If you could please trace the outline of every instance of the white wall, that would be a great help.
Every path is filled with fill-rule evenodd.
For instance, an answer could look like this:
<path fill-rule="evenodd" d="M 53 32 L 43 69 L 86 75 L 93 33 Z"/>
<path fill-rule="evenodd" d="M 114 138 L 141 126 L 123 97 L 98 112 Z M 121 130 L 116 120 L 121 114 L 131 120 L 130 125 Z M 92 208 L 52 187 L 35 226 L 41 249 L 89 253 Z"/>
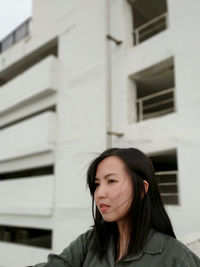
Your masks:
<path fill-rule="evenodd" d="M 91 201 L 85 179 L 87 167 L 92 159 L 106 148 L 106 97 L 108 70 L 106 54 L 106 41 L 111 44 L 112 130 L 125 133 L 123 137 L 112 137 L 112 146 L 137 147 L 147 153 L 151 153 L 176 148 L 178 155 L 178 176 L 180 199 L 180 206 L 166 206 L 176 232 L 180 236 L 193 232 L 199 232 L 200 216 L 196 210 L 196 203 L 200 203 L 198 169 L 198 161 L 200 157 L 199 140 L 200 127 L 199 120 L 200 109 L 199 76 L 198 72 L 200 59 L 199 48 L 199 14 L 200 4 L 194 0 L 189 2 L 185 0 L 178 1 L 168 0 L 169 20 L 169 28 L 137 46 L 132 46 L 132 21 L 130 7 L 125 0 L 111 0 L 111 33 L 116 39 L 124 41 L 120 46 L 106 40 L 106 1 L 92 0 L 59 1 L 51 0 L 33 0 L 33 19 L 32 30 L 29 36 L 0 55 L 0 70 L 3 74 L 17 64 L 23 64 L 26 57 L 54 38 L 58 38 L 58 59 L 50 57 L 45 59 L 3 86 L 0 95 L 6 98 L 2 105 L 7 110 L 7 105 L 16 107 L 12 111 L 0 114 L 0 125 L 16 120 L 56 105 L 56 112 L 49 112 L 21 121 L 0 131 L 0 167 L 2 171 L 12 171 L 51 164 L 55 165 L 55 179 L 41 185 L 38 180 L 16 181 L 11 183 L 13 197 L 19 199 L 16 203 L 20 209 L 24 208 L 23 198 L 26 191 L 22 192 L 21 188 L 27 188 L 29 182 L 32 190 L 26 206 L 37 206 L 40 214 L 25 214 L 25 208 L 21 215 L 0 213 L 0 225 L 14 225 L 40 228 L 53 229 L 53 251 L 59 252 L 78 235 L 92 226 Z M 136 95 L 136 85 L 128 77 L 170 57 L 174 57 L 175 67 L 175 87 L 177 112 L 165 116 L 136 123 L 136 110 L 134 106 Z M 4 256 L 0 263 L 8 267 L 12 266 L 18 255 L 27 255 L 18 261 L 19 266 L 31 264 L 45 260 L 47 251 L 38 250 L 34 253 L 32 248 L 1 243 Z M 48 87 L 55 89 L 51 96 L 45 94 L 42 98 L 34 96 L 46 91 Z M 0 191 L 8 191 L 9 180 L 0 186 Z M 2 202 L 13 204 L 12 200 L 2 194 Z M 34 193 L 40 185 L 40 198 L 34 198 Z M 13 259 L 7 257 L 12 250 Z M 26 105 L 22 102 L 28 98 Z M 19 94 L 14 94 L 15 89 Z"/>
<path fill-rule="evenodd" d="M 89 162 L 97 153 L 105 148 L 106 137 L 105 132 L 105 85 L 104 26 L 104 8 L 103 1 L 93 0 L 85 2 L 68 17 L 67 25 L 74 25 L 72 30 L 60 36 L 59 43 L 59 52 L 61 71 L 61 86 L 58 97 L 58 113 L 59 117 L 58 130 L 58 141 L 56 157 L 56 211 L 54 233 L 54 249 L 59 251 L 64 247 L 80 233 L 88 229 L 92 223 L 91 216 L 91 202 L 88 190 L 86 193 L 86 170 Z M 62 232 L 66 233 L 64 239 Z"/>
<path fill-rule="evenodd" d="M 55 114 L 52 112 L 47 112 L 42 114 L 21 122 L 17 124 L 13 125 L 8 128 L 1 130 L 1 135 L 0 144 L 1 148 L 0 153 L 0 161 L 3 161 L 28 155 L 40 153 L 46 151 L 53 151 L 55 144 L 56 133 Z"/>
<path fill-rule="evenodd" d="M 52 215 L 53 207 L 53 184 L 54 176 L 44 176 L 42 177 L 25 177 L 19 179 L 1 181 L 0 186 L 0 213 L 5 214 L 15 214 L 22 215 L 20 214 L 33 215 L 48 216 Z"/>
<path fill-rule="evenodd" d="M 12 266 L 19 267 L 31 265 L 30 264 L 31 261 L 34 264 L 39 263 L 37 262 L 42 262 L 44 258 L 47 258 L 47 256 L 50 252 L 51 251 L 47 249 L 35 248 L 22 245 L 11 244 L 7 244 L 3 242 L 0 242 L 1 260 L 0 266 L 5 267 L 14 267 Z"/>
<path fill-rule="evenodd" d="M 169 28 L 138 45 L 127 48 L 126 41 L 130 38 L 125 30 L 121 30 L 121 25 L 128 23 L 128 20 L 123 17 L 122 14 L 126 15 L 126 4 L 119 0 L 114 2 L 112 1 L 114 8 L 111 15 L 113 23 L 112 26 L 113 32 L 124 41 L 121 47 L 113 45 L 112 50 L 112 63 L 113 121 L 113 130 L 125 133 L 122 138 L 113 137 L 113 146 L 132 146 L 141 149 L 147 153 L 151 153 L 176 148 L 178 152 L 178 168 L 179 172 L 178 176 L 180 199 L 180 206 L 166 206 L 178 237 L 193 232 L 198 232 L 200 229 L 200 215 L 196 209 L 196 204 L 200 202 L 200 196 L 198 190 L 200 183 L 198 177 L 198 160 L 200 157 L 199 142 L 200 126 L 199 122 L 200 108 L 199 103 L 200 99 L 199 86 L 199 65 L 200 59 L 199 48 L 200 40 L 198 32 L 200 23 L 198 15 L 200 8 L 200 4 L 195 1 L 190 2 L 186 1 L 168 1 L 169 19 Z M 170 57 L 174 57 L 175 65 L 175 97 L 177 112 L 160 117 L 144 121 L 137 123 L 133 123 L 134 118 L 130 119 L 134 111 L 128 100 L 130 94 L 130 90 L 134 89 L 134 84 L 130 85 L 129 76 L 154 65 Z M 116 20 L 116 13 L 121 20 Z M 184 19 L 189 16 L 190 20 Z M 131 96 L 134 97 L 134 90 Z"/>

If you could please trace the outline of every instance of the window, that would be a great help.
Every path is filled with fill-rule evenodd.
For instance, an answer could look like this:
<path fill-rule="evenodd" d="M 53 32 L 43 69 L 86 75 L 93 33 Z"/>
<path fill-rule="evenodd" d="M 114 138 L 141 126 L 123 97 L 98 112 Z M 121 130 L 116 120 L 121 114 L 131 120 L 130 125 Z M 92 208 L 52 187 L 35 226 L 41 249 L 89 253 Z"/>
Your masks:
<path fill-rule="evenodd" d="M 161 1 L 159 0 L 129 0 L 129 4 L 130 3 L 132 8 L 133 26 L 134 29 L 133 34 L 133 39 L 134 45 L 137 45 L 142 42 L 149 38 L 166 29 L 167 27 L 167 5 L 166 0 Z"/>
<path fill-rule="evenodd" d="M 175 205 L 179 204 L 178 189 L 178 184 L 177 180 L 178 174 L 177 157 L 177 153 L 176 150 L 170 150 L 168 151 L 162 152 L 149 156 L 154 166 L 155 172 L 155 177 L 158 183 L 162 199 L 165 205 L 166 204 Z"/>
<path fill-rule="evenodd" d="M 50 166 L 41 167 L 30 169 L 22 170 L 13 172 L 1 173 L 0 174 L 0 181 L 2 180 L 15 179 L 22 178 L 27 177 L 25 178 L 32 177 L 50 175 L 54 173 L 54 166 L 52 165 L 48 165 Z"/>
<path fill-rule="evenodd" d="M 14 36 L 15 35 L 11 34 L 5 38 L 2 42 L 1 48 L 2 52 L 6 50 L 13 45 L 14 41 Z"/>
<path fill-rule="evenodd" d="M 28 35 L 30 24 L 31 19 L 30 18 L 24 22 L 11 33 L 1 41 L 0 53 L 3 52 L 9 48 L 17 42 L 24 38 L 24 37 Z"/>
<path fill-rule="evenodd" d="M 17 227 L 5 226 L 0 226 L 0 241 L 3 241 L 13 243 L 28 245 L 38 247 L 47 248 L 51 248 L 52 246 L 52 230 L 28 228 Z"/>
<path fill-rule="evenodd" d="M 28 35 L 29 30 L 29 26 L 30 20 L 27 21 L 23 23 L 23 24 L 18 27 L 14 33 L 15 37 L 15 42 L 17 42 L 24 38 L 24 37 Z"/>
<path fill-rule="evenodd" d="M 174 72 L 174 66 L 173 59 L 168 59 L 145 70 L 135 74 L 130 77 L 135 84 L 136 96 L 136 103 L 137 121 L 141 121 L 152 118 L 157 117 L 171 113 L 175 111 L 175 95 Z"/>

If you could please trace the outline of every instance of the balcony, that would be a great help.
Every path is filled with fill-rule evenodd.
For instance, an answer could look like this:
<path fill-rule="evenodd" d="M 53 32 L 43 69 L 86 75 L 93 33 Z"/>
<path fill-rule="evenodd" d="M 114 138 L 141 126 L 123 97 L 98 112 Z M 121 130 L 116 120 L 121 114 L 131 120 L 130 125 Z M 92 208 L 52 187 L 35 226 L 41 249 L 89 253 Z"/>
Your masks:
<path fill-rule="evenodd" d="M 0 155 L 0 162 L 12 159 L 16 159 L 30 155 L 32 155 L 54 150 L 55 142 L 55 131 L 56 127 L 55 122 L 56 116 L 54 112 L 45 112 L 45 113 L 23 121 L 12 126 L 8 128 L 1 130 L 0 139 L 0 148 L 1 146 Z"/>
<path fill-rule="evenodd" d="M 31 177 L 27 177 L 9 180 L 4 180 L 0 181 L 0 213 L 3 214 L 28 215 L 50 216 L 52 211 L 53 199 L 53 175 L 49 175 L 47 176 Z"/>
<path fill-rule="evenodd" d="M 168 14 L 166 13 L 164 13 L 159 16 L 151 20 L 146 23 L 142 24 L 141 26 L 137 28 L 133 31 L 134 41 L 134 45 L 137 45 L 142 42 L 149 38 L 166 29 L 167 27 L 167 18 Z"/>
<path fill-rule="evenodd" d="M 153 94 L 150 94 L 147 96 L 139 98 L 136 100 L 138 107 L 138 121 L 141 121 L 150 118 L 156 117 L 170 113 L 175 111 L 174 102 L 174 88 L 169 88 Z"/>
<path fill-rule="evenodd" d="M 4 85 L 0 87 L 0 116 L 3 115 L 7 112 L 11 111 L 17 108 L 18 109 L 23 106 L 27 103 L 33 102 L 45 96 L 52 94 L 56 92 L 58 88 L 57 67 L 57 61 L 56 57 L 52 56 L 48 56 L 48 57 L 41 61 L 37 64 L 33 66 Z"/>
<path fill-rule="evenodd" d="M 157 180 L 160 191 L 161 196 L 164 203 L 167 204 L 174 205 L 178 204 L 179 195 L 178 188 L 177 178 L 178 176 L 178 171 L 176 170 L 174 171 L 165 171 L 157 172 L 155 173 L 155 177 Z"/>
<path fill-rule="evenodd" d="M 174 58 L 168 58 L 164 60 L 143 70 L 130 76 L 130 80 L 131 84 L 130 89 L 130 95 L 133 96 L 134 106 L 131 107 L 132 111 L 134 115 L 134 122 L 139 122 L 153 118 L 157 118 L 177 111 L 176 106 L 176 88 L 174 74 L 175 73 L 174 66 Z"/>
<path fill-rule="evenodd" d="M 179 205 L 179 199 L 180 195 L 179 191 L 178 174 L 178 167 L 177 152 L 176 149 L 154 153 L 153 155 L 149 155 L 154 167 L 155 171 L 155 177 L 157 181 L 162 199 L 164 204 L 169 205 Z"/>
<path fill-rule="evenodd" d="M 164 30 L 167 29 L 168 25 L 168 11 L 167 2 L 166 0 L 162 1 L 147 0 L 127 0 L 130 4 L 132 10 L 133 32 L 133 45 L 137 45 L 146 40 L 150 38 Z"/>

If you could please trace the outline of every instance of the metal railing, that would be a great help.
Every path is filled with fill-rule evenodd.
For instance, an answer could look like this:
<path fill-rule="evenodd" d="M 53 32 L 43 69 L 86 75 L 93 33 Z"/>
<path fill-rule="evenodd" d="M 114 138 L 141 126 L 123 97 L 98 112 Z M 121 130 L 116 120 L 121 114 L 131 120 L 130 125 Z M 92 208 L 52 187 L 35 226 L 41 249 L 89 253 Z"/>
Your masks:
<path fill-rule="evenodd" d="M 133 31 L 134 40 L 134 44 L 136 45 L 147 39 L 161 31 L 166 29 L 167 27 L 167 13 L 164 13 L 159 16 L 145 23 Z"/>
<path fill-rule="evenodd" d="M 137 99 L 136 102 L 138 106 L 138 121 L 142 121 L 142 120 L 166 114 L 174 111 L 174 99 L 173 95 L 174 91 L 174 88 L 170 88 L 158 92 L 156 93 L 151 94 Z M 155 108 L 159 109 L 158 111 L 150 112 L 147 111 L 153 109 L 151 108 Z M 145 101 L 148 101 L 152 99 L 153 103 L 147 104 L 145 104 Z M 170 107 L 166 108 L 162 108 L 163 105 L 167 105 L 165 104 L 171 105 Z M 167 98 L 163 100 L 162 100 L 159 98 L 160 96 L 164 96 Z M 170 94 L 171 92 L 171 96 Z"/>
<path fill-rule="evenodd" d="M 155 177 L 156 177 L 158 181 L 158 185 L 160 189 L 161 197 L 163 198 L 163 202 L 166 204 L 178 204 L 178 188 L 177 179 L 178 171 L 176 170 L 172 171 L 167 171 L 155 172 Z M 160 179 L 157 178 L 159 177 Z"/>
<path fill-rule="evenodd" d="M 28 35 L 30 27 L 31 19 L 32 18 L 29 18 L 26 20 L 21 24 L 13 31 L 2 40 L 1 39 L 0 46 L 0 53 L 4 52 L 6 50 L 22 39 L 26 36 Z"/>

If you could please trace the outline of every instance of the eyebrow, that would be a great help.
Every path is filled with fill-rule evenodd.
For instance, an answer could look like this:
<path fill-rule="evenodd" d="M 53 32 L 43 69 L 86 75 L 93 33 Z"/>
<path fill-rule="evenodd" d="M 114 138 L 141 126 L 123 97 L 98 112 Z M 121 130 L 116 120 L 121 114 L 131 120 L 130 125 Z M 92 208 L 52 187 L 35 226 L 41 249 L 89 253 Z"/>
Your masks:
<path fill-rule="evenodd" d="M 106 174 L 103 178 L 103 179 L 107 179 L 111 176 L 116 175 L 116 173 L 108 173 L 110 174 Z M 95 177 L 95 180 L 100 180 L 100 178 Z"/>

